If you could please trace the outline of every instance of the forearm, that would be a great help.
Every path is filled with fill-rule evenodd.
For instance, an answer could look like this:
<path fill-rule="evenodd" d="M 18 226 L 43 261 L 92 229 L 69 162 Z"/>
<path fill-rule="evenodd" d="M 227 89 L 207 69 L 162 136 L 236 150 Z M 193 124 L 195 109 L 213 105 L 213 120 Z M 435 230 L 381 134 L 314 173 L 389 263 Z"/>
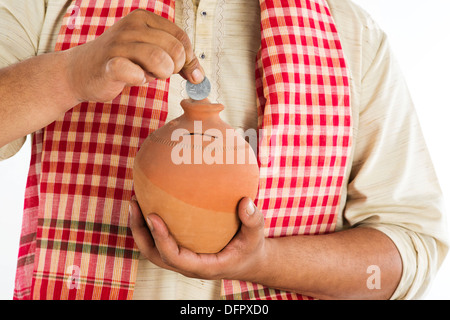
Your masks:
<path fill-rule="evenodd" d="M 78 103 L 68 83 L 67 74 L 67 52 L 57 52 L 37 56 L 0 70 L 0 147 L 8 143 L 48 125 Z"/>
<path fill-rule="evenodd" d="M 357 228 L 325 235 L 286 237 L 266 240 L 267 252 L 266 265 L 262 266 L 252 281 L 274 288 L 296 292 L 321 299 L 389 299 L 395 290 L 400 280 L 402 272 L 402 261 L 395 245 L 386 235 L 374 229 L 366 228 Z M 367 285 L 369 277 L 375 275 L 372 270 L 379 271 L 380 288 L 371 288 Z M 376 269 L 368 269 L 374 265 Z"/>

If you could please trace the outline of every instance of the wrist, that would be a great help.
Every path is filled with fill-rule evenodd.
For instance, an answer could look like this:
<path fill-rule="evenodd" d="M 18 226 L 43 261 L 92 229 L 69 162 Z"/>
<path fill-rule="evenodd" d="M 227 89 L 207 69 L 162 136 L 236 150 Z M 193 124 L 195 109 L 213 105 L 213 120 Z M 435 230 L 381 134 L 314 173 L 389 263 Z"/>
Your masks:
<path fill-rule="evenodd" d="M 59 52 L 61 59 L 61 70 L 63 70 L 63 83 L 64 89 L 68 97 L 72 102 L 74 106 L 82 102 L 87 101 L 83 97 L 82 91 L 80 89 L 82 82 L 79 75 L 80 71 L 77 65 L 77 61 L 79 60 L 79 56 L 78 52 L 80 49 L 80 47 L 75 47 L 73 48 Z"/>
<path fill-rule="evenodd" d="M 256 259 L 254 259 L 252 264 L 248 271 L 244 281 L 266 285 L 266 284 L 273 283 L 273 279 L 277 277 L 274 269 L 273 271 L 274 262 L 277 261 L 276 246 L 276 239 L 270 238 L 264 238 L 264 241 L 258 255 Z"/>

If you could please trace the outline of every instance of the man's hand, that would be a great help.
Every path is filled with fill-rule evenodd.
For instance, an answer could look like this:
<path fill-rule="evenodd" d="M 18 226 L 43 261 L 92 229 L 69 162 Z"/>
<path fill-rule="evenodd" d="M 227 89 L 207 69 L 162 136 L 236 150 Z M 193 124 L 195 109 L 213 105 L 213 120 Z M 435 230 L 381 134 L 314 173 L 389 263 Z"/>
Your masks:
<path fill-rule="evenodd" d="M 67 76 L 75 97 L 80 101 L 92 101 L 105 102 L 113 99 L 127 86 L 142 85 L 155 79 L 168 79 L 172 74 L 179 73 L 185 78 L 194 83 L 198 83 L 203 80 L 204 72 L 195 56 L 189 39 L 185 32 L 173 23 L 149 11 L 139 9 L 132 12 L 112 26 L 96 39 L 83 45 L 67 50 L 68 57 Z"/>
<path fill-rule="evenodd" d="M 224 249 L 216 254 L 197 254 L 177 245 L 163 221 L 155 214 L 150 215 L 146 222 L 135 199 L 130 202 L 131 228 L 137 246 L 147 259 L 161 267 L 176 271 L 190 277 L 209 279 L 230 279 L 254 282 L 273 288 L 299 293 L 321 299 L 387 299 L 391 297 L 402 275 L 402 262 L 395 245 L 385 234 L 375 229 L 361 227 L 328 234 L 307 236 L 303 235 L 274 238 L 264 238 L 264 219 L 262 213 L 256 209 L 250 199 L 246 198 L 239 203 L 238 211 L 242 224 L 241 229 Z M 380 290 L 371 290 L 367 285 L 368 274 L 366 269 L 373 265 L 377 266 L 382 274 L 382 284 Z"/>
<path fill-rule="evenodd" d="M 145 10 L 135 10 L 112 26 L 96 39 L 85 44 L 63 51 L 47 53 L 20 62 L 0 70 L 0 148 L 8 143 L 46 126 L 60 117 L 71 108 L 83 101 L 107 102 L 113 99 L 121 93 L 125 86 L 141 85 L 156 78 L 166 79 L 176 72 L 193 83 L 200 83 L 204 77 L 204 72 L 193 52 L 188 36 L 173 23 L 164 18 Z"/>
<path fill-rule="evenodd" d="M 149 260 L 158 266 L 178 272 L 186 276 L 205 279 L 235 279 L 251 281 L 258 279 L 258 271 L 264 270 L 264 266 L 267 262 L 266 251 L 268 243 L 264 236 L 264 219 L 262 214 L 248 197 L 239 202 L 238 213 L 242 224 L 240 230 L 225 248 L 217 254 L 198 254 L 178 245 L 170 233 L 162 219 L 156 214 L 150 214 L 146 222 L 135 199 L 130 202 L 131 228 L 135 241 L 142 254 Z"/>

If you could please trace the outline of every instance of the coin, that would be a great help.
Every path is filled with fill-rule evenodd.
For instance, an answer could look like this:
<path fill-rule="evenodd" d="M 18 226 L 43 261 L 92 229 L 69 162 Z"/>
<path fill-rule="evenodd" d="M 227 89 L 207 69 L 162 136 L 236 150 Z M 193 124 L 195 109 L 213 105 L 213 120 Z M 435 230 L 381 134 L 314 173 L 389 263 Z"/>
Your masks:
<path fill-rule="evenodd" d="M 204 77 L 204 79 L 201 83 L 197 84 L 194 84 L 188 81 L 187 80 L 186 86 L 186 90 L 189 97 L 194 100 L 202 100 L 208 97 L 210 93 L 211 89 L 211 85 L 207 77 Z"/>

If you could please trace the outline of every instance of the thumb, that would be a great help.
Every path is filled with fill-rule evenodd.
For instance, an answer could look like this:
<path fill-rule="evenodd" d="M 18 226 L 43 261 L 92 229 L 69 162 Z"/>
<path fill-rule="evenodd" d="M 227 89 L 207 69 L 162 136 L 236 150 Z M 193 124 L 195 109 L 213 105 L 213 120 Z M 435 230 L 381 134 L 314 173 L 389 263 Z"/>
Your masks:
<path fill-rule="evenodd" d="M 195 56 L 191 56 L 191 60 L 186 60 L 186 63 L 180 72 L 180 75 L 191 83 L 198 84 L 202 82 L 205 76 L 205 73 L 198 60 Z"/>
<path fill-rule="evenodd" d="M 242 198 L 239 204 L 238 211 L 239 217 L 242 223 L 241 232 L 248 235 L 251 234 L 257 235 L 259 238 L 260 233 L 264 233 L 264 217 L 260 210 L 258 209 L 250 198 Z"/>

